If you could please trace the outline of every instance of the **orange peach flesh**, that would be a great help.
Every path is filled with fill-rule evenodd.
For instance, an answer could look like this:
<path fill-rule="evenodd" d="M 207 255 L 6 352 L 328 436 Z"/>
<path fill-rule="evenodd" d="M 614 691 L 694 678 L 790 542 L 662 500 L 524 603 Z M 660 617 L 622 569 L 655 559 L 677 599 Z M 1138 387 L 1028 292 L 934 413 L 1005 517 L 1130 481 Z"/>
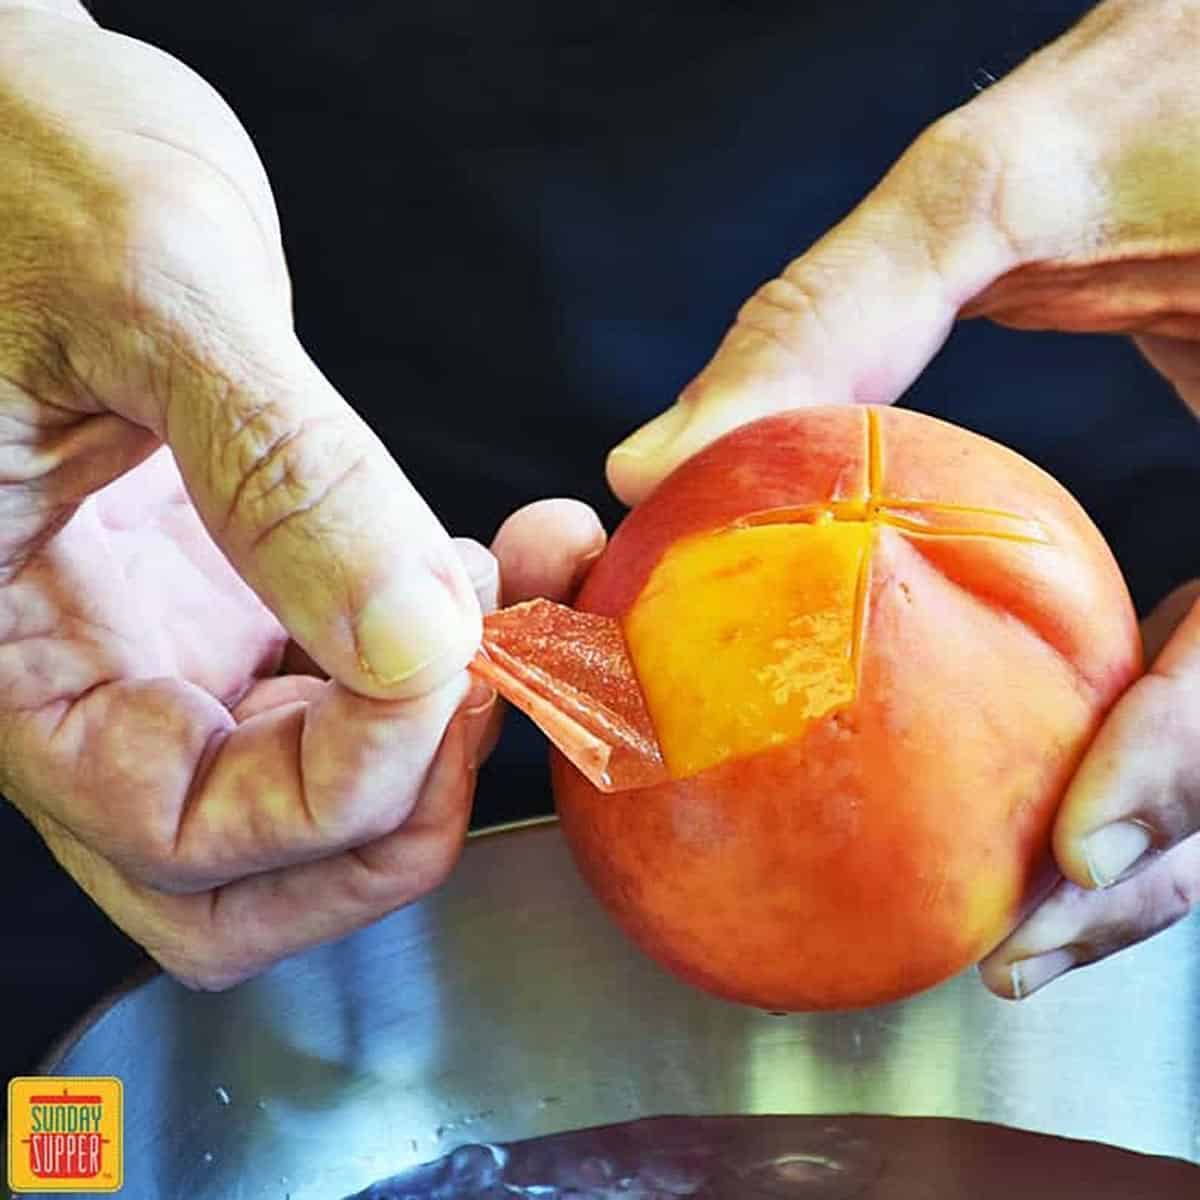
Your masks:
<path fill-rule="evenodd" d="M 747 756 L 797 739 L 812 721 L 852 702 L 857 690 L 857 648 L 872 526 L 862 521 L 837 522 L 830 517 L 816 521 L 729 529 L 684 539 L 665 552 L 624 621 L 624 634 L 670 776 L 682 779 L 734 758 Z"/>

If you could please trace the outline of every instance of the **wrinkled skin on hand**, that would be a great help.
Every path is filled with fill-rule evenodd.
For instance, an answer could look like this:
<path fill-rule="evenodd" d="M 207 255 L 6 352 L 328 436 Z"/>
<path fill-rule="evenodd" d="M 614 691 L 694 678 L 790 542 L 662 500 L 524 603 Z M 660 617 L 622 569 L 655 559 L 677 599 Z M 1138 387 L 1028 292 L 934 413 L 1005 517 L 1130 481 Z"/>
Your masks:
<path fill-rule="evenodd" d="M 89 894 L 169 970 L 194 986 L 223 987 L 298 949 L 345 933 L 430 890 L 451 868 L 465 835 L 476 767 L 494 736 L 494 696 L 466 676 L 485 608 L 534 593 L 564 598 L 604 537 L 594 515 L 578 504 L 548 501 L 513 515 L 489 551 L 449 537 L 378 440 L 324 378 L 295 338 L 277 217 L 264 172 L 240 124 L 207 85 L 167 55 L 99 28 L 70 0 L 0 4 L 0 530 L 0 785 Z"/>
<path fill-rule="evenodd" d="M 924 131 L 859 208 L 748 300 L 711 361 L 671 407 L 612 451 L 608 476 L 619 496 L 634 503 L 681 460 L 738 424 L 798 403 L 892 403 L 927 365 L 961 316 L 986 317 L 1013 328 L 1128 333 L 1194 412 L 1200 413 L 1200 44 L 1200 0 L 1110 0 L 995 86 Z M 1184 916 L 1200 892 L 1200 735 L 1200 611 L 1190 608 L 1198 589 L 1193 585 L 1169 597 L 1145 625 L 1149 669 L 1115 707 L 1078 770 L 1058 817 L 1054 848 L 1065 879 L 982 966 L 983 981 L 1001 996 L 1023 998 L 1066 971 L 1137 942 Z"/>

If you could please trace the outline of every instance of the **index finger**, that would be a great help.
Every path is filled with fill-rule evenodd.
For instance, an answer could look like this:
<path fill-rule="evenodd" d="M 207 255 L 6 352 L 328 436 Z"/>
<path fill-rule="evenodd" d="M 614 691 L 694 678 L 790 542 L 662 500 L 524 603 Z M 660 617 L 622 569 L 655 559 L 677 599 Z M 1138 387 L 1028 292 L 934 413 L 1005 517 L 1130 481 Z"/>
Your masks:
<path fill-rule="evenodd" d="M 989 124 L 965 109 L 944 117 L 918 138 L 871 193 L 851 214 L 744 303 L 711 361 L 685 389 L 676 404 L 615 448 L 608 459 L 608 476 L 613 489 L 626 503 L 636 503 L 679 463 L 731 429 L 772 412 L 804 405 L 845 403 L 890 404 L 911 384 L 945 342 L 962 305 L 1015 263 L 1014 248 L 995 222 L 995 198 L 1005 166 Z"/>
<path fill-rule="evenodd" d="M 62 713 L 56 706 L 28 715 L 12 729 L 10 745 L 19 761 L 38 763 L 36 803 L 86 845 L 133 878 L 165 891 L 198 892 L 247 875 L 320 859 L 390 833 L 405 822 L 450 720 L 466 694 L 470 681 L 464 671 L 443 686 L 415 699 L 389 702 L 362 697 L 333 681 L 276 693 L 276 703 L 256 707 L 242 720 L 201 688 L 176 678 L 119 680 L 95 687 Z M 15 799 L 21 801 L 24 785 L 14 771 Z"/>
<path fill-rule="evenodd" d="M 111 862 L 64 827 L 40 814 L 36 820 L 54 853 L 99 904 L 167 970 L 191 986 L 213 990 L 230 986 L 284 957 L 318 943 L 340 937 L 427 893 L 446 877 L 465 839 L 474 780 L 470 749 L 486 716 L 467 707 L 450 723 L 411 803 L 411 811 L 402 826 L 369 842 L 280 869 L 262 871 L 197 894 L 168 894 Z"/>

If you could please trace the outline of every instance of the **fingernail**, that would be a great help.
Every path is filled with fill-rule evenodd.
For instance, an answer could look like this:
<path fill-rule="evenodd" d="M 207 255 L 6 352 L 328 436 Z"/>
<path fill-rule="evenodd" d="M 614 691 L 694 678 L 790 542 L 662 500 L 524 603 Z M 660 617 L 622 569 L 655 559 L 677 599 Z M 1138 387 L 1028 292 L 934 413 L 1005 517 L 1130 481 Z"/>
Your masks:
<path fill-rule="evenodd" d="M 465 764 L 467 771 L 475 771 L 479 765 L 479 750 L 498 698 L 497 692 L 490 684 L 477 680 L 472 685 L 458 713 L 458 719 L 462 722 Z"/>
<path fill-rule="evenodd" d="M 480 638 L 479 613 L 469 614 L 451 586 L 429 571 L 421 571 L 388 585 L 370 597 L 358 618 L 355 633 L 360 663 L 365 672 L 387 688 L 401 685 L 426 670 L 444 663 L 447 674 L 466 665 Z M 430 687 L 441 681 L 433 679 Z"/>
<path fill-rule="evenodd" d="M 601 547 L 581 558 L 577 563 L 568 588 L 569 594 L 574 595 L 583 584 L 594 565 L 603 554 L 605 548 Z"/>
<path fill-rule="evenodd" d="M 497 698 L 496 689 L 490 684 L 484 681 L 476 680 L 468 692 L 459 711 L 460 717 L 470 720 L 487 715 L 495 705 Z"/>
<path fill-rule="evenodd" d="M 1112 823 L 1097 830 L 1086 837 L 1083 843 L 1083 853 L 1092 881 L 1097 888 L 1108 888 L 1121 879 L 1143 857 L 1153 844 L 1153 837 L 1150 830 L 1141 822 L 1125 820 Z"/>
<path fill-rule="evenodd" d="M 473 588 L 483 607 L 494 606 L 499 589 L 499 564 L 488 549 L 473 539 L 462 537 L 454 537 L 453 542 L 457 553 L 470 579 Z"/>
<path fill-rule="evenodd" d="M 1010 979 L 1013 998 L 1017 1000 L 1025 999 L 1077 965 L 1077 954 L 1069 948 L 1061 948 L 1013 963 L 1010 968 Z"/>

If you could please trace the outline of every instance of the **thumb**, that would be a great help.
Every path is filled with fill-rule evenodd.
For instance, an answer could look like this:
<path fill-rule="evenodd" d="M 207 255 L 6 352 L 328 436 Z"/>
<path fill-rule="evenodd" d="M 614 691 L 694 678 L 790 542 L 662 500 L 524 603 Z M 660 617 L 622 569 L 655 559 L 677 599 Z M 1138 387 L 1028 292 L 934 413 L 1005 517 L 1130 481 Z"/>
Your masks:
<path fill-rule="evenodd" d="M 251 365 L 212 367 L 192 360 L 173 370 L 163 426 L 189 494 L 208 530 L 238 572 L 282 622 L 293 638 L 330 676 L 360 694 L 400 699 L 433 690 L 467 665 L 481 637 L 481 611 L 472 583 L 446 532 L 377 437 L 342 398 L 289 333 L 271 342 Z"/>
<path fill-rule="evenodd" d="M 635 504 L 678 464 L 735 427 L 773 412 L 800 406 L 851 403 L 877 404 L 894 402 L 945 342 L 961 305 L 1013 265 L 1013 248 L 992 219 L 1001 155 L 991 150 L 984 123 L 962 111 L 944 118 L 919 137 L 873 192 L 840 224 L 758 291 L 741 309 L 713 358 L 671 407 L 612 450 L 608 462 L 609 485 L 625 503 Z"/>

